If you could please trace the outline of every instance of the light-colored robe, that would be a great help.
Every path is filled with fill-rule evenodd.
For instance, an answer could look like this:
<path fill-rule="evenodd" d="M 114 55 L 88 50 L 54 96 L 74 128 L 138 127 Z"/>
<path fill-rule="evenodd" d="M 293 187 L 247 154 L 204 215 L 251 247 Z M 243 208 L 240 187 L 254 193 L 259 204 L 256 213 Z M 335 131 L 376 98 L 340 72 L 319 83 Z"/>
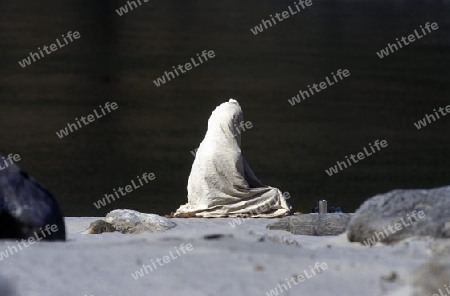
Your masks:
<path fill-rule="evenodd" d="M 241 153 L 241 135 L 243 131 L 239 124 L 243 121 L 243 113 L 239 104 L 236 100 L 230 99 L 229 102 L 221 103 L 212 113 L 208 121 L 208 130 L 197 151 L 188 182 L 188 203 L 179 207 L 174 216 L 185 214 L 194 214 L 199 217 L 236 217 L 240 216 L 263 217 L 277 217 L 284 216 L 290 212 L 290 207 L 279 189 L 264 185 L 255 175 Z"/>

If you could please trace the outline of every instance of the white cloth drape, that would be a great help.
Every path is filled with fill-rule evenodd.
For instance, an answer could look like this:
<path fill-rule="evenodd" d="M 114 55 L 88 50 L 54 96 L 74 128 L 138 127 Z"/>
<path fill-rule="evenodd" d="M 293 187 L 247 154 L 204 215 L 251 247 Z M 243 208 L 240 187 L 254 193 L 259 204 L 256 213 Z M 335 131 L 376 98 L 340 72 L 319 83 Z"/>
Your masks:
<path fill-rule="evenodd" d="M 241 153 L 241 135 L 243 130 L 240 125 L 243 120 L 243 113 L 239 104 L 236 100 L 230 99 L 229 102 L 221 103 L 212 113 L 208 121 L 208 129 L 204 139 L 198 148 L 188 181 L 188 203 L 180 207 L 174 215 L 193 213 L 199 217 L 235 217 L 240 216 L 263 217 L 278 217 L 283 216 L 290 212 L 290 207 L 279 189 L 262 184 L 255 175 Z"/>

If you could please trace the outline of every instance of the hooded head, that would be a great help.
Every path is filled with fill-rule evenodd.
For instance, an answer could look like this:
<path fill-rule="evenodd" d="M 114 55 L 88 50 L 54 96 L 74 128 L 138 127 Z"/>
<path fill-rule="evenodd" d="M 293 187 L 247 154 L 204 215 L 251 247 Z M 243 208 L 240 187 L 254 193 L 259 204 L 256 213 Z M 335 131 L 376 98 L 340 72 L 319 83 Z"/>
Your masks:
<path fill-rule="evenodd" d="M 208 131 L 206 137 L 210 134 L 213 135 L 221 135 L 223 139 L 226 139 L 227 141 L 234 142 L 240 147 L 241 145 L 241 134 L 239 131 L 239 127 L 243 119 L 243 112 L 238 102 L 231 98 L 228 102 L 223 103 L 217 107 L 212 113 L 208 121 Z"/>

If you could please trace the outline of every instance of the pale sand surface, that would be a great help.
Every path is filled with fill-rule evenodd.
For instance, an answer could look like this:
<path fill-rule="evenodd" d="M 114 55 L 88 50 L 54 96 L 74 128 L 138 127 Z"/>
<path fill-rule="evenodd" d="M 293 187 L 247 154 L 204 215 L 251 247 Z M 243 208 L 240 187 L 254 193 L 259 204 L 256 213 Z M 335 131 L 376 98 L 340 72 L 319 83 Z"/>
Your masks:
<path fill-rule="evenodd" d="M 291 283 L 292 288 L 279 295 L 409 295 L 408 286 L 411 280 L 412 271 L 431 258 L 430 239 L 414 239 L 391 246 L 377 246 L 370 248 L 359 244 L 349 243 L 344 235 L 333 237 L 296 236 L 284 231 L 266 230 L 265 226 L 276 219 L 250 219 L 233 229 L 228 223 L 233 219 L 171 219 L 179 226 L 166 232 L 129 235 L 118 233 L 106 233 L 98 235 L 84 234 L 90 223 L 98 218 L 66 218 L 68 241 L 64 243 L 36 243 L 0 261 L 0 285 L 7 289 L 13 289 L 17 295 L 59 296 L 64 295 L 165 295 L 266 295 L 279 284 L 286 284 L 286 278 L 304 273 L 306 269 L 311 276 L 310 267 L 317 262 L 326 263 L 329 268 L 297 285 Z M 151 264 L 151 259 L 157 265 L 157 269 L 136 280 L 130 275 L 146 264 Z M 182 244 L 192 244 L 192 250 L 177 256 L 174 250 Z M 177 258 L 161 266 L 155 260 L 169 255 L 170 250 Z M 16 245 L 15 241 L 0 241 L 0 252 L 5 251 L 9 246 Z M 389 275 L 393 270 L 397 273 L 397 279 L 391 282 L 381 278 Z M 223 234 L 223 238 L 206 240 L 204 235 Z M 2 296 L 9 294 L 3 291 Z"/>

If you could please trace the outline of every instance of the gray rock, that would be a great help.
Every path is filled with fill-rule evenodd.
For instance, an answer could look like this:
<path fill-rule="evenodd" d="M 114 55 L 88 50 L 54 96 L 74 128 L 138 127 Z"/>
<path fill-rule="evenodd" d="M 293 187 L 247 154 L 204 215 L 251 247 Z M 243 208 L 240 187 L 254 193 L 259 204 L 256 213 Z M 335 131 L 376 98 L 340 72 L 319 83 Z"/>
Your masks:
<path fill-rule="evenodd" d="M 107 214 L 106 221 L 114 226 L 116 230 L 125 233 L 141 233 L 146 231 L 155 232 L 164 231 L 172 228 L 177 225 L 168 219 L 155 214 L 149 214 L 141 213 L 133 210 L 123 209 L 118 210 L 114 210 Z"/>
<path fill-rule="evenodd" d="M 103 220 L 96 220 L 90 224 L 89 233 L 90 234 L 100 234 L 106 232 L 114 232 L 116 231 L 115 227 L 111 224 Z"/>
<path fill-rule="evenodd" d="M 344 233 L 351 218 L 351 214 L 337 213 L 330 213 L 326 214 L 307 214 L 285 217 L 274 223 L 267 225 L 267 229 L 285 230 L 297 235 L 329 236 L 338 235 Z"/>
<path fill-rule="evenodd" d="M 348 227 L 348 241 L 365 243 L 367 245 L 372 245 L 377 242 L 382 242 L 387 244 L 397 242 L 403 239 L 415 236 L 429 236 L 437 238 L 446 238 L 450 237 L 450 186 L 440 188 L 427 190 L 396 190 L 383 194 L 379 194 L 365 201 L 352 218 Z"/>

